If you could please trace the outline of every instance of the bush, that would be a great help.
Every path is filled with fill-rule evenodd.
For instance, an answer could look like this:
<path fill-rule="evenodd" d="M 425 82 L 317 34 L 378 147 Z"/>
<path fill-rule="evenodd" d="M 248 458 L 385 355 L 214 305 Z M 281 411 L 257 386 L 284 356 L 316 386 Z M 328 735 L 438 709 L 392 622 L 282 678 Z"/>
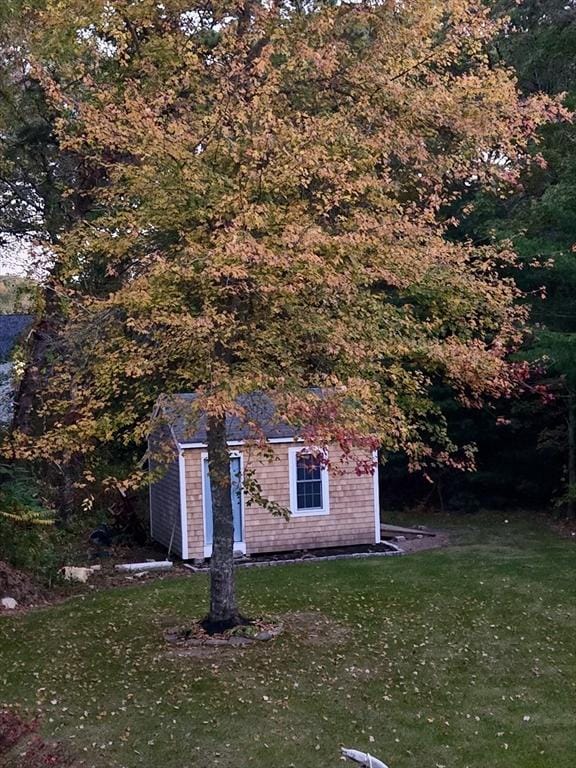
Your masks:
<path fill-rule="evenodd" d="M 23 738 L 35 730 L 36 725 L 35 721 L 25 721 L 15 712 L 11 710 L 0 710 L 0 756 L 6 753 L 23 740 Z"/>
<path fill-rule="evenodd" d="M 0 765 L 4 768 L 67 768 L 75 763 L 73 757 L 61 742 L 48 742 L 37 733 L 39 724 L 37 720 L 29 721 L 25 720 L 13 710 L 0 710 Z"/>
<path fill-rule="evenodd" d="M 25 468 L 0 464 L 0 560 L 4 560 L 16 568 L 31 571 L 44 582 L 50 584 L 55 579 L 59 565 L 57 550 L 58 541 L 62 534 L 56 530 L 52 512 L 43 505 L 35 479 Z"/>

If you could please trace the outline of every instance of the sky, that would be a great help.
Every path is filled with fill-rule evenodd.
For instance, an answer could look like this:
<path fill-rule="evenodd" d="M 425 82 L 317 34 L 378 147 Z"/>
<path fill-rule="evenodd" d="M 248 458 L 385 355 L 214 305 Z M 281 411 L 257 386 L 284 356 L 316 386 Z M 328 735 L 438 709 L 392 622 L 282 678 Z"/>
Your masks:
<path fill-rule="evenodd" d="M 0 275 L 28 275 L 33 268 L 34 252 L 32 243 L 15 239 L 5 238 L 5 243 L 0 248 Z"/>

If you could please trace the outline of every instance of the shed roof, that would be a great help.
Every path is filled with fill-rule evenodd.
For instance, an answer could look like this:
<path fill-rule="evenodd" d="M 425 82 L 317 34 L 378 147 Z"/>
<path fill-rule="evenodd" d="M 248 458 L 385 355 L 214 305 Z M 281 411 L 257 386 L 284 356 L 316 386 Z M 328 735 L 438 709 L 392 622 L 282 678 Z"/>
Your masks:
<path fill-rule="evenodd" d="M 24 314 L 0 314 L 0 362 L 6 360 L 18 338 L 31 324 L 33 320 L 33 316 Z"/>
<path fill-rule="evenodd" d="M 277 414 L 276 406 L 270 396 L 262 392 L 254 392 L 237 397 L 237 402 L 245 411 L 246 416 L 242 419 L 234 415 L 227 416 L 227 440 L 232 441 L 240 441 L 258 437 L 257 430 L 250 426 L 250 422 L 255 423 L 267 439 L 288 439 L 296 437 L 298 433 L 298 429 L 282 420 Z M 198 396 L 193 393 L 180 393 L 163 402 L 163 410 L 169 421 L 178 444 L 195 443 L 205 444 L 207 440 L 206 421 L 206 415 L 202 414 L 196 419 L 187 418 L 187 404 L 192 404 Z"/>

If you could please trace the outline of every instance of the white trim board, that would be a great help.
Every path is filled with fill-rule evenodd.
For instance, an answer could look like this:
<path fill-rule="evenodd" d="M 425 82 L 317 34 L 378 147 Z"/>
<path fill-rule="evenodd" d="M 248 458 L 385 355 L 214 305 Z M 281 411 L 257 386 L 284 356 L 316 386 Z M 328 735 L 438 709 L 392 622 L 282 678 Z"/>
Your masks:
<path fill-rule="evenodd" d="M 176 444 L 182 449 L 199 448 L 206 449 L 208 445 L 204 442 L 180 442 Z M 285 443 L 304 442 L 299 438 L 267 438 L 266 442 L 270 444 L 280 444 Z M 244 440 L 231 440 L 227 441 L 227 446 L 242 446 L 248 442 Z"/>
<path fill-rule="evenodd" d="M 180 511 L 181 521 L 181 555 L 183 561 L 189 559 L 189 550 L 188 527 L 186 491 L 186 463 L 183 451 L 180 450 L 178 458 L 179 470 Z"/>
<path fill-rule="evenodd" d="M 373 474 L 373 492 L 374 506 L 375 528 L 375 543 L 381 543 L 381 531 L 380 510 L 379 487 L 379 462 L 378 451 L 373 451 L 372 456 L 375 463 Z"/>

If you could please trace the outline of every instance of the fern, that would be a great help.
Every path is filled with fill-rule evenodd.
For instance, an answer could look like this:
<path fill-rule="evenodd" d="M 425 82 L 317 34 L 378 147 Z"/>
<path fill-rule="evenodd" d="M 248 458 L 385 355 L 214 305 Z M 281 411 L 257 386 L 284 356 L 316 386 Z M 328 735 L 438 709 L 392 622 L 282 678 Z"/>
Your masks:
<path fill-rule="evenodd" d="M 0 517 L 17 525 L 26 526 L 49 526 L 54 524 L 54 517 L 52 512 L 41 503 L 34 480 L 25 469 L 4 464 L 0 466 Z"/>

